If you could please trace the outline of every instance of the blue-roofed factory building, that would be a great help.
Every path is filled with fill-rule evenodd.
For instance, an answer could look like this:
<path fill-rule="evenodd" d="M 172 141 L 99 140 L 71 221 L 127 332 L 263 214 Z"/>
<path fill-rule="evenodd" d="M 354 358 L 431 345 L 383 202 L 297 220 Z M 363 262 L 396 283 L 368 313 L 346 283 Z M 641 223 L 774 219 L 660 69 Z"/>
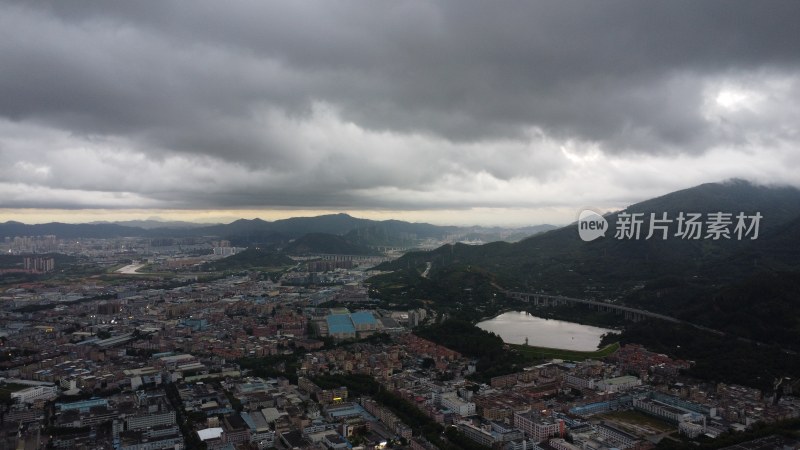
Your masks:
<path fill-rule="evenodd" d="M 354 326 L 356 331 L 374 331 L 377 326 L 377 322 L 372 312 L 368 311 L 360 311 L 351 314 L 350 317 Z"/>
<path fill-rule="evenodd" d="M 325 317 L 328 327 L 328 334 L 337 339 L 341 339 L 356 338 L 356 331 L 349 314 L 332 314 Z"/>
<path fill-rule="evenodd" d="M 366 336 L 370 334 L 378 329 L 378 322 L 372 312 L 368 311 L 360 311 L 355 313 L 345 314 L 331 314 L 325 317 L 328 335 L 337 339 L 347 339 Z"/>

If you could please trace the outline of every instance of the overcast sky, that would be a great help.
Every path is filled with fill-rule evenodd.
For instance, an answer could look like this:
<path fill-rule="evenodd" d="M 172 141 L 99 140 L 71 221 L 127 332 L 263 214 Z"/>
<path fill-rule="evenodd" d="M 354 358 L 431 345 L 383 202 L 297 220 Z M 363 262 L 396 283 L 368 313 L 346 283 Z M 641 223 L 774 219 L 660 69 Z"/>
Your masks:
<path fill-rule="evenodd" d="M 571 222 L 583 206 L 611 209 L 687 187 L 735 177 L 765 183 L 800 185 L 800 2 L 792 1 L 468 1 L 241 1 L 0 1 L 0 219 L 30 222 L 108 220 L 150 217 L 208 221 L 248 217 L 275 218 L 343 210 L 359 217 L 395 218 L 438 223 L 512 225 Z"/>

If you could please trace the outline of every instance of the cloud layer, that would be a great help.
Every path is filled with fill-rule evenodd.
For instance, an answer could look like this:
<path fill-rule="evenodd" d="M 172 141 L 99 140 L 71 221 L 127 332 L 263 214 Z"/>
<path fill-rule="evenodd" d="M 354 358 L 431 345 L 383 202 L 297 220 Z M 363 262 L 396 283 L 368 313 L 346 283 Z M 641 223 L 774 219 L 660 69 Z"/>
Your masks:
<path fill-rule="evenodd" d="M 583 205 L 616 205 L 700 183 L 738 176 L 760 182 L 800 184 L 797 144 L 800 131 L 799 28 L 800 4 L 790 1 L 761 4 L 744 1 L 491 2 L 461 1 L 407 1 L 231 2 L 195 1 L 123 2 L 2 2 L 0 12 L 0 208 L 270 209 L 415 210 L 489 208 L 541 208 Z"/>

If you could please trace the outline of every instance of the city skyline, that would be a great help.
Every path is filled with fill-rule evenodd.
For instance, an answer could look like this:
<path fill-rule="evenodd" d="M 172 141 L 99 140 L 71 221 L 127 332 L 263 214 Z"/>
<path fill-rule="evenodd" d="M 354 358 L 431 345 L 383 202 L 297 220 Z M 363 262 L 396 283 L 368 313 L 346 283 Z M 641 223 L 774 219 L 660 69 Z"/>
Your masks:
<path fill-rule="evenodd" d="M 636 202 L 700 184 L 738 178 L 762 184 L 800 186 L 800 154 L 796 150 L 800 112 L 800 57 L 794 48 L 800 34 L 793 20 L 800 12 L 796 2 L 775 2 L 766 8 L 746 2 L 670 2 L 662 5 L 620 0 L 601 4 L 532 2 L 499 6 L 480 2 L 239 3 L 223 9 L 215 2 L 108 5 L 5 1 L 0 20 L 0 99 L 0 221 L 14 220 L 28 223 L 139 220 L 154 216 L 169 220 L 227 222 L 240 218 L 274 219 L 342 212 L 370 219 L 395 219 L 439 224 L 516 226 L 571 223 L 583 207 L 615 211 Z"/>

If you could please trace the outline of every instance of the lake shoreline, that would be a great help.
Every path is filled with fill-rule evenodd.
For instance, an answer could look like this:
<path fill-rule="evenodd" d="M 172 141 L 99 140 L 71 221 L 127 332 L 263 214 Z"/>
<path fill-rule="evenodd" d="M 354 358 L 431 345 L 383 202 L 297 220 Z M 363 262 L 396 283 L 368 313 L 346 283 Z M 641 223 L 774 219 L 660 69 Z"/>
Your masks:
<path fill-rule="evenodd" d="M 490 319 L 477 322 L 476 326 L 482 329 L 496 334 L 502 338 L 505 343 L 521 345 L 527 344 L 531 346 L 557 348 L 578 351 L 594 351 L 599 349 L 602 338 L 608 333 L 619 332 L 616 330 L 557 319 L 546 318 L 535 315 L 527 311 L 512 310 L 505 311 Z"/>

